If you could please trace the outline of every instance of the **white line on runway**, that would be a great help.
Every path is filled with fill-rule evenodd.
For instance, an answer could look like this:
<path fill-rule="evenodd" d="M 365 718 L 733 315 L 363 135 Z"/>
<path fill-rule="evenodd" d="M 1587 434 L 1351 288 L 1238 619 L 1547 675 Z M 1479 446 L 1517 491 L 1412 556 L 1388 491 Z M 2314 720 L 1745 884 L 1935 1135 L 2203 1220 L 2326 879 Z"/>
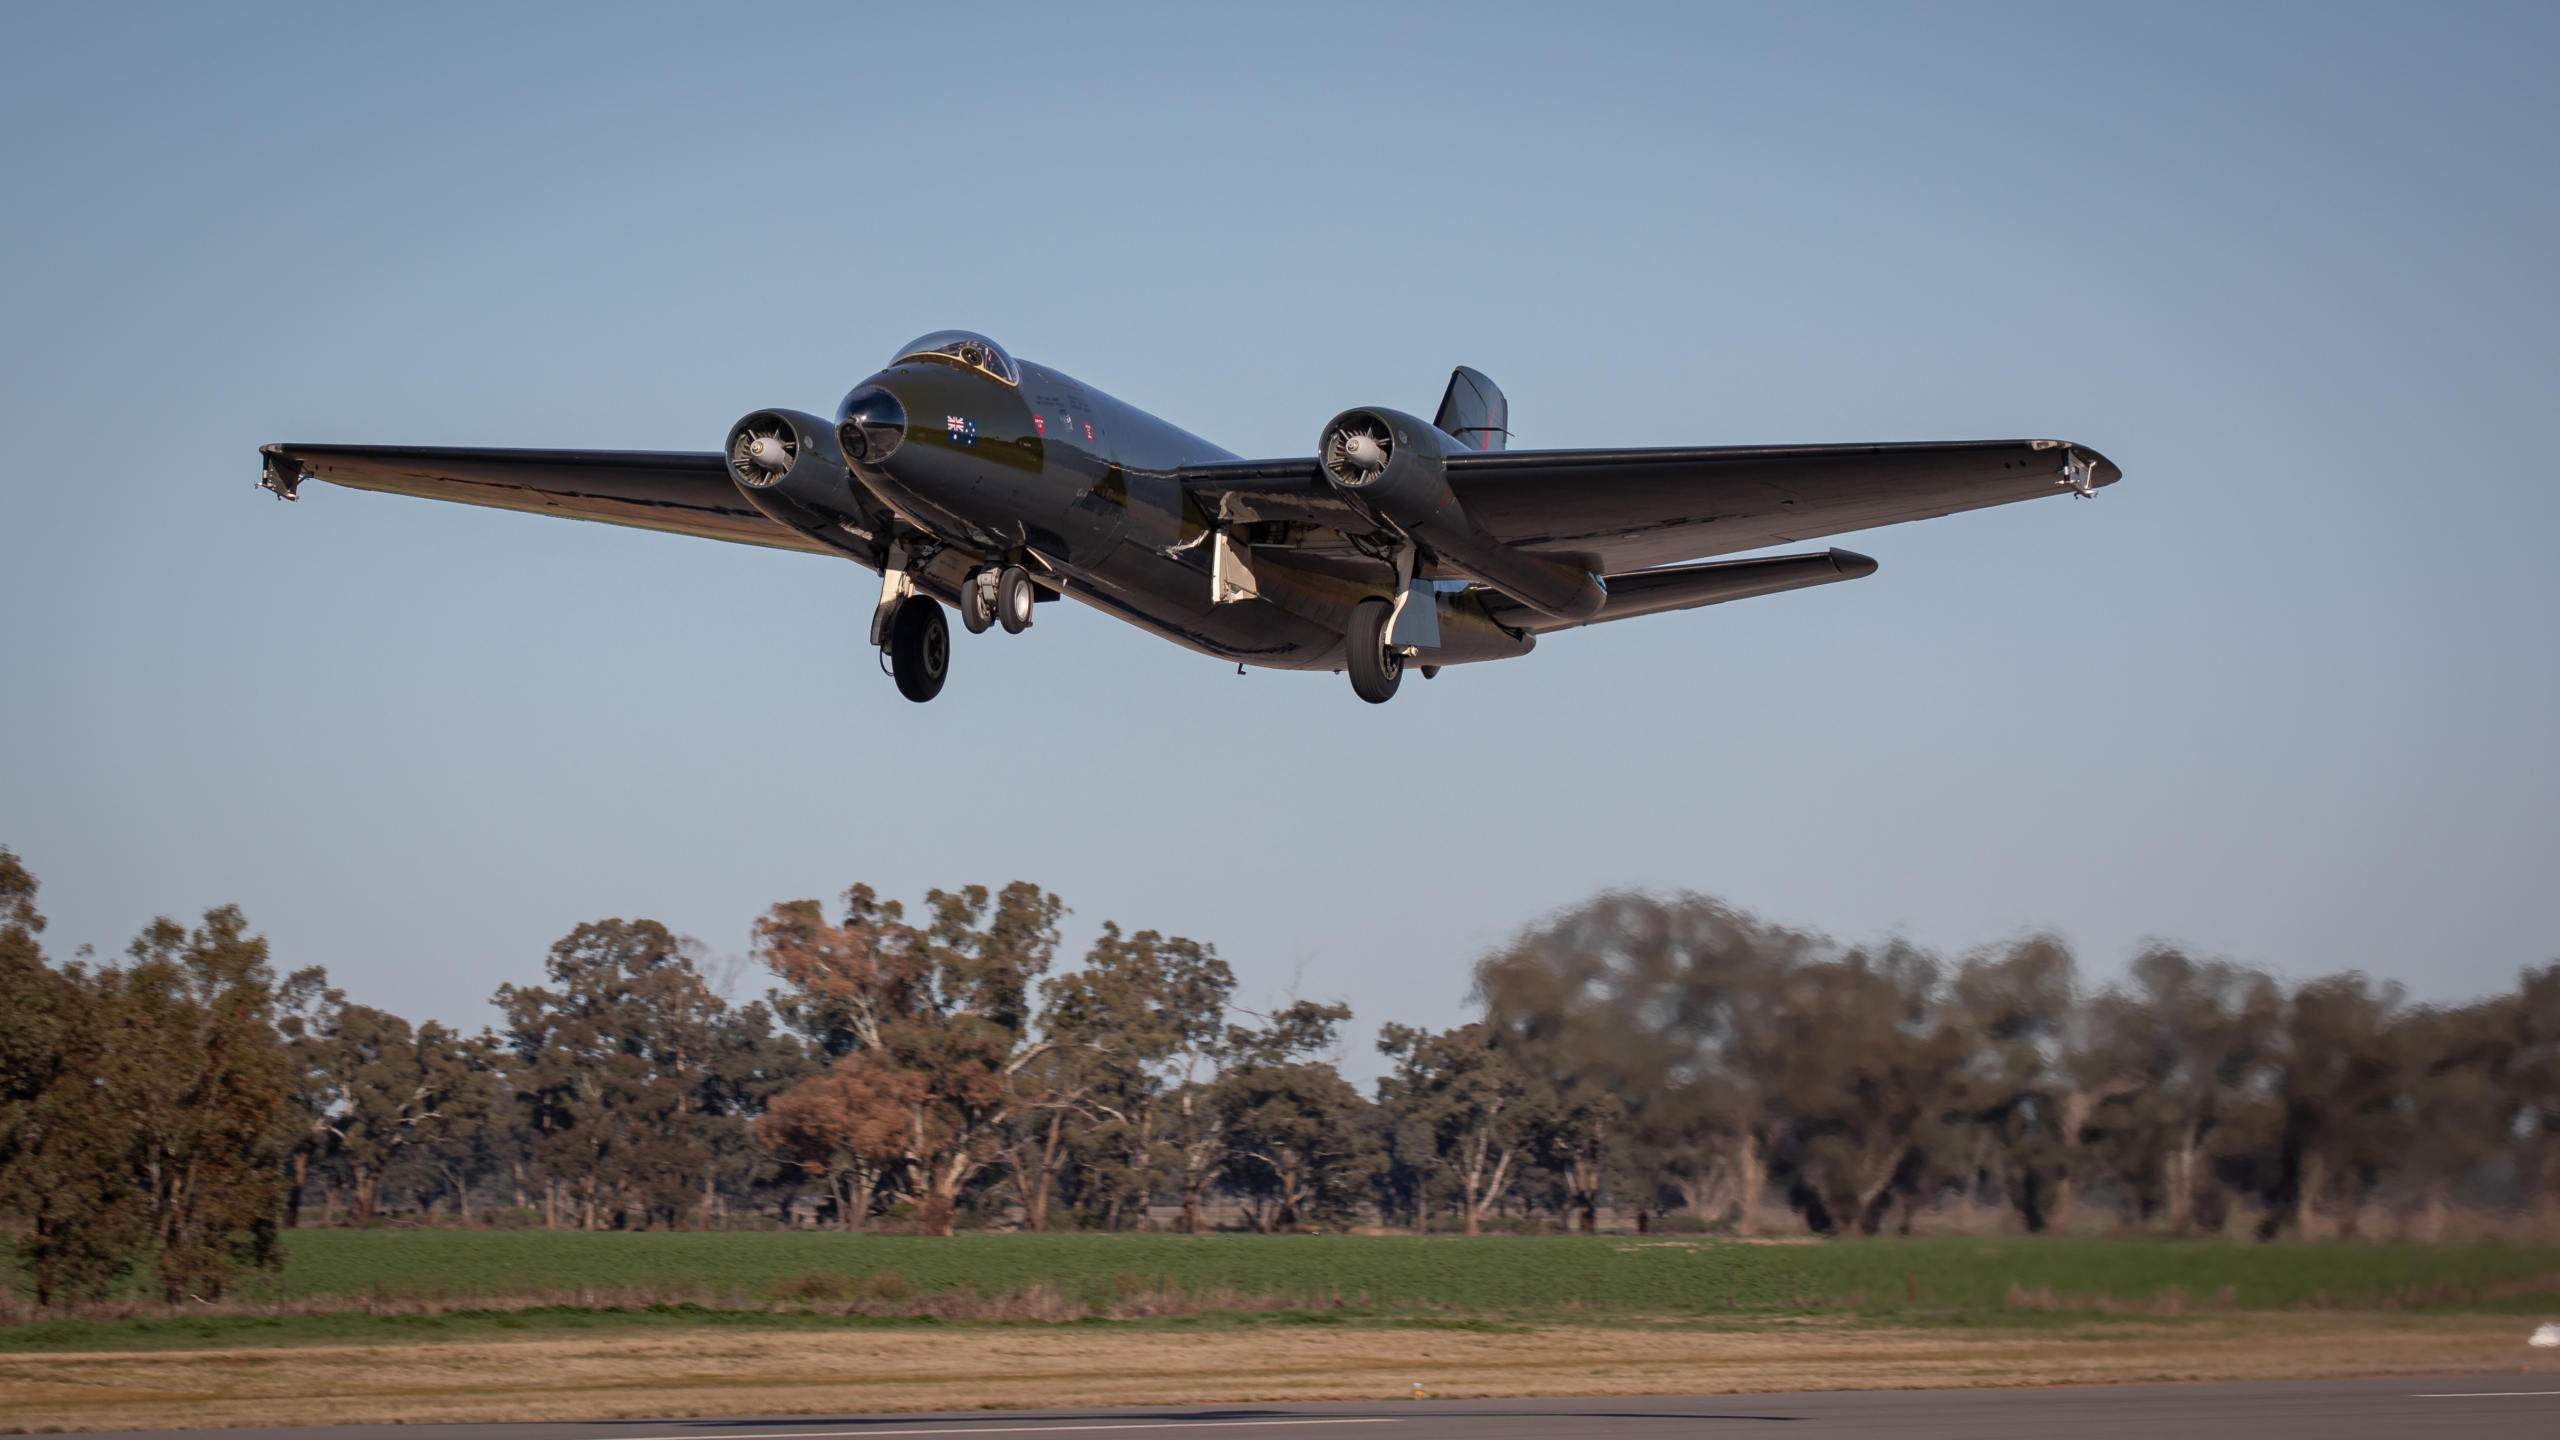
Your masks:
<path fill-rule="evenodd" d="M 1344 1420 L 1133 1420 L 1122 1425 L 952 1425 L 929 1430 L 819 1430 L 766 1430 L 755 1435 L 721 1435 L 715 1430 L 697 1430 L 689 1435 L 617 1435 L 613 1440 L 828 1440 L 836 1435 L 1061 1435 L 1069 1430 L 1242 1430 L 1249 1425 L 1395 1425 L 1393 1414 L 1364 1414 Z"/>
<path fill-rule="evenodd" d="M 2560 1396 L 2560 1390 L 2509 1392 L 2446 1392 L 2414 1394 L 2412 1398 L 2504 1398 Z"/>

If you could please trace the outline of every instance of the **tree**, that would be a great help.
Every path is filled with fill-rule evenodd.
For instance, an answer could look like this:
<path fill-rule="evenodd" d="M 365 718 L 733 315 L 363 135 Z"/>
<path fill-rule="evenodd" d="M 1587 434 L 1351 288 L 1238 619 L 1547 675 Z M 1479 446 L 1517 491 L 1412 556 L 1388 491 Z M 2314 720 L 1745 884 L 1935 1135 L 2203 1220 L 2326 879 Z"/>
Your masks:
<path fill-rule="evenodd" d="M 847 891 L 842 924 L 829 925 L 814 900 L 776 905 L 758 927 L 758 953 L 790 989 L 779 1006 L 841 1068 L 851 1061 L 861 1073 L 847 1093 L 902 1107 L 903 1138 L 896 1168 L 919 1201 L 919 1223 L 929 1234 L 951 1234 L 962 1187 L 995 1156 L 1001 1132 L 1022 1101 L 1016 1074 L 1050 1048 L 1028 1035 L 1030 990 L 1053 960 L 1063 902 L 1026 882 L 1016 882 L 991 895 L 984 886 L 927 893 L 928 925 L 909 926 L 897 904 L 881 905 L 867 886 Z M 867 1114 L 859 1129 L 874 1132 Z"/>
<path fill-rule="evenodd" d="M 109 1050 L 111 989 L 83 969 L 65 975 L 47 964 L 38 939 L 46 921 L 35 905 L 37 882 L 14 853 L 0 847 L 0 1207 L 17 1213 L 22 1223 L 13 1248 L 40 1305 L 73 1295 L 100 1295 L 129 1269 L 148 1236 L 147 1213 L 132 1182 L 133 1129 L 104 1082 L 120 1081 L 121 1056 Z"/>
<path fill-rule="evenodd" d="M 2517 1048 L 2516 997 L 2501 997 L 2468 1006 L 2420 1009 L 2404 1019 L 2401 1026 L 2409 1115 L 2408 1143 L 2396 1166 L 2411 1172 L 2422 1238 L 2430 1242 L 2443 1239 L 2455 1183 L 2479 1164 L 2498 1154 L 2516 1136 L 2522 1108 L 2511 1080 Z"/>
<path fill-rule="evenodd" d="M 2265 1188 L 2260 1238 L 2272 1238 L 2289 1224 L 2300 1237 L 2308 1238 L 2319 1203 L 2335 1196 L 2341 1235 L 2358 1234 L 2360 1212 L 2380 1166 L 2407 1146 L 2405 1035 L 2397 1027 L 2403 995 L 2396 983 L 2377 987 L 2359 973 L 2311 981 L 2298 988 L 2284 1010 L 2279 1091 L 2282 1118 L 2272 1182 Z"/>
<path fill-rule="evenodd" d="M 347 1004 L 341 992 L 326 988 L 326 974 L 315 969 L 291 976 L 286 993 L 297 998 L 316 990 L 314 999 L 287 1012 L 281 1026 L 301 1078 L 294 1097 L 308 1121 L 304 1134 L 344 1159 L 350 1178 L 350 1218 L 359 1225 L 373 1220 L 380 1205 L 384 1175 L 401 1158 L 452 1145 L 485 1117 L 490 1097 L 488 1070 L 477 1045 L 434 1021 L 415 1028 L 401 1017 L 373 1007 Z M 468 1217 L 467 1185 L 459 1175 L 452 1177 L 458 1207 Z M 296 1147 L 295 1207 L 308 1147 Z"/>
<path fill-rule="evenodd" d="M 1926 1142 L 1958 1098 L 1956 1085 L 1967 1056 L 1964 1034 L 1942 1003 L 1937 963 L 1915 947 L 1896 941 L 1874 953 L 1855 949 L 1839 960 L 1797 967 L 1788 977 L 1785 1017 L 1789 1074 L 1785 1088 L 1795 1132 L 1797 1179 L 1791 1194 L 1813 1230 L 1878 1233 L 1899 1185 L 1907 1198 L 1926 1162 Z"/>
<path fill-rule="evenodd" d="M 1591 1229 L 1612 1144 L 1631 1151 L 1626 1160 L 1672 1180 L 1704 1219 L 1733 1213 L 1742 1233 L 1752 1233 L 1772 1162 L 1791 1137 L 1788 1086 L 1793 1068 L 1790 974 L 1833 949 L 1816 936 L 1767 924 L 1706 897 L 1609 893 L 1527 933 L 1477 967 L 1477 990 L 1500 1041 L 1557 1107 L 1547 1119 L 1543 1162 L 1562 1178 L 1580 1224 Z M 1605 1094 L 1620 1108 L 1615 1116 L 1596 1098 Z"/>
<path fill-rule="evenodd" d="M 694 1201 L 712 1157 L 705 1139 L 713 1081 L 709 1068 L 727 1006 L 707 987 L 691 949 L 655 921 L 614 919 L 581 925 L 552 947 L 545 966 L 552 988 L 501 986 L 493 1001 L 506 1017 L 506 1079 L 533 1135 L 536 1163 L 544 1178 L 546 1224 L 556 1227 L 569 1208 L 579 1229 L 616 1228 L 654 1216 L 672 1226 Z"/>
<path fill-rule="evenodd" d="M 1376 1162 L 1367 1140 L 1363 1100 L 1332 1066 L 1305 1058 L 1334 1045 L 1339 1026 L 1351 1017 L 1348 1007 L 1299 1001 L 1269 1017 L 1259 1030 L 1232 1030 L 1228 1047 L 1239 1059 L 1217 1082 L 1216 1102 L 1226 1134 L 1230 1182 L 1258 1203 L 1251 1211 L 1257 1230 L 1292 1230 L 1315 1216 L 1338 1212 L 1352 1203 Z"/>
<path fill-rule="evenodd" d="M 916 1117 L 930 1108 L 921 1075 L 882 1065 L 874 1054 L 863 1052 L 841 1057 L 824 1071 L 807 1077 L 778 1095 L 753 1123 L 756 1138 L 826 1185 L 839 1229 L 856 1230 L 865 1224 L 884 1176 L 908 1154 Z"/>
<path fill-rule="evenodd" d="M 774 1101 L 818 1068 L 798 1036 L 776 1032 L 772 1007 L 761 1001 L 730 1009 L 712 1025 L 704 1078 L 695 1094 L 705 1153 L 699 1222 L 705 1229 L 726 1212 L 727 1196 L 747 1193 L 776 1174 L 768 1147 L 761 1143 L 751 1127 Z"/>
<path fill-rule="evenodd" d="M 1039 1032 L 1052 1048 L 1022 1074 L 1033 1081 L 1021 1112 L 1029 1122 L 1010 1154 L 1031 1229 L 1043 1228 L 1051 1175 L 1069 1166 L 1079 1175 L 1078 1193 L 1105 1228 L 1117 1228 L 1123 1215 L 1141 1212 L 1158 1179 L 1171 1173 L 1185 1199 L 1185 1229 L 1196 1229 L 1200 1197 L 1220 1160 L 1218 1147 L 1201 1133 L 1212 1107 L 1196 1089 L 1221 1055 L 1233 975 L 1211 946 L 1146 929 L 1125 937 L 1117 925 L 1106 921 L 1080 969 L 1045 980 Z"/>
<path fill-rule="evenodd" d="M 1548 1116 L 1528 1077 L 1520 1071 L 1487 1023 L 1479 1022 L 1437 1034 L 1393 1023 L 1382 1027 L 1378 1050 L 1398 1062 L 1396 1070 L 1379 1081 L 1379 1105 L 1393 1115 L 1398 1136 L 1412 1135 L 1406 1149 L 1448 1173 L 1466 1235 L 1480 1235 L 1484 1218 L 1509 1185 L 1530 1144 L 1548 1127 Z"/>
<path fill-rule="evenodd" d="M 1614 1145 L 1632 1108 L 1661 1093 L 1670 1075 L 1655 1026 L 1629 1031 L 1627 1023 L 1660 988 L 1671 960 L 1652 902 L 1644 896 L 1602 895 L 1547 926 L 1528 932 L 1478 964 L 1476 994 L 1485 1002 L 1490 1033 L 1512 1066 L 1544 1102 L 1524 1141 L 1531 1156 L 1563 1185 L 1566 1206 L 1586 1232 L 1597 1229 L 1597 1210 Z"/>
<path fill-rule="evenodd" d="M 2131 1196 L 2152 1196 L 2173 1233 L 2220 1229 L 2226 1207 L 2214 1157 L 2233 1123 L 2245 1120 L 2265 1084 L 2283 1001 L 2271 978 L 2224 962 L 2200 962 L 2171 947 L 2152 946 L 2130 965 L 2130 986 L 2111 988 L 2093 1003 L 2092 1043 L 2132 1085 L 2106 1099 L 2094 1117 L 2101 1153 L 2117 1186 Z"/>
<path fill-rule="evenodd" d="M 130 964 L 98 976 L 97 1000 L 113 1029 L 107 1044 L 125 1059 L 107 1069 L 108 1092 L 133 1129 L 138 1178 L 150 1205 L 162 1290 L 170 1302 L 219 1296 L 234 1267 L 280 1265 L 276 1234 L 282 1199 L 281 1164 L 288 1142 L 292 1071 L 277 1026 L 277 989 L 265 939 L 251 935 L 237 907 L 210 909 L 192 932 L 165 918 L 155 920 L 128 949 Z"/>
<path fill-rule="evenodd" d="M 1953 980 L 1951 1000 L 1970 1055 L 1958 1084 L 1961 1104 L 1976 1137 L 1963 1174 L 1969 1190 L 1988 1150 L 2000 1162 L 2003 1188 L 2029 1233 L 2067 1229 L 2092 1166 L 2095 1115 L 2106 1102 L 2139 1092 L 2143 1078 L 2121 1057 L 2092 1041 L 2069 949 L 2054 935 L 2038 935 L 1965 959 Z"/>

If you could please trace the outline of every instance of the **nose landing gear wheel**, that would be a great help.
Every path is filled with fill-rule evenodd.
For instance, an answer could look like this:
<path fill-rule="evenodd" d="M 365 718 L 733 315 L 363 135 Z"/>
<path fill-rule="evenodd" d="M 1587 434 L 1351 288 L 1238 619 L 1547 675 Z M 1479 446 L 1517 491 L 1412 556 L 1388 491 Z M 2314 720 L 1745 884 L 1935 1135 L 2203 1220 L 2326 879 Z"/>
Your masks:
<path fill-rule="evenodd" d="M 1404 655 L 1385 644 L 1385 632 L 1392 613 L 1387 601 L 1373 598 L 1354 605 L 1345 639 L 1346 668 L 1356 695 L 1370 703 L 1382 703 L 1392 698 L 1399 686 L 1404 666 Z"/>
<path fill-rule="evenodd" d="M 1026 570 L 1018 565 L 1009 565 L 1002 570 L 996 581 L 994 604 L 995 617 L 1008 634 L 1018 634 L 1032 626 L 1035 598 L 1034 586 Z"/>
<path fill-rule="evenodd" d="M 936 698 L 947 677 L 950 654 L 948 628 L 939 603 L 924 595 L 912 595 L 901 601 L 891 620 L 888 649 L 893 675 L 899 691 L 911 701 L 922 703 Z"/>

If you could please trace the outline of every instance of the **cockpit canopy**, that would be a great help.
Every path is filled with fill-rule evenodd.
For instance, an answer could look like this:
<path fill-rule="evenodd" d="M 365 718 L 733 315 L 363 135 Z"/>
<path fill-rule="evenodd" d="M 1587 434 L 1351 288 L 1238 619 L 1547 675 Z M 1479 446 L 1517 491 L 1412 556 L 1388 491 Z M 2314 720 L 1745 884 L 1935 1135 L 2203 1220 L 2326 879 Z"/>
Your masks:
<path fill-rule="evenodd" d="M 1019 370 L 1005 349 L 983 335 L 959 330 L 946 330 L 925 335 L 902 346 L 891 364 L 920 359 L 955 365 L 981 373 L 1011 386 L 1019 386 Z"/>

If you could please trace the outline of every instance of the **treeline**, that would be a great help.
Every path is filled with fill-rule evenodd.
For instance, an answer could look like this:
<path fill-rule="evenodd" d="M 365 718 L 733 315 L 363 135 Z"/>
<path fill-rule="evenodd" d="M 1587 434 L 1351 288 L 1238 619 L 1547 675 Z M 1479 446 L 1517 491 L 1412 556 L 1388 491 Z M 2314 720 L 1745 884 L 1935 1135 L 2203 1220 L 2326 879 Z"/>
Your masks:
<path fill-rule="evenodd" d="M 1951 1210 L 2043 1232 L 2101 1205 L 2113 1224 L 2174 1232 L 2437 1233 L 2454 1207 L 2516 1211 L 2560 1199 L 2560 963 L 2525 975 L 2515 992 L 2462 1007 L 2420 1007 L 2356 974 L 2285 987 L 2260 972 L 2153 948 L 2116 985 L 2086 994 L 2061 943 L 2041 936 L 1949 961 L 1904 944 L 1849 948 L 1696 898 L 1608 894 L 1523 935 L 1477 967 L 1481 1020 L 1446 1031 L 1384 1026 L 1385 1075 L 1364 1095 L 1337 1068 L 1346 1007 L 1302 1001 L 1262 1014 L 1238 1006 L 1232 970 L 1205 943 L 1107 924 L 1077 966 L 1059 967 L 1061 900 L 1029 884 L 929 893 L 916 915 L 858 885 L 832 911 L 811 900 L 776 905 L 755 927 L 754 955 L 775 982 L 762 1000 L 731 1004 L 690 945 L 647 919 L 583 924 L 550 948 L 542 984 L 499 987 L 500 1027 L 470 1034 L 349 1001 L 317 968 L 280 976 L 236 909 L 150 926 L 116 965 L 46 959 L 33 877 L 0 849 L 0 1210 L 37 1297 L 99 1292 L 142 1265 L 171 1300 L 213 1295 L 242 1268 L 274 1263 L 282 1229 L 387 1217 L 584 1229 L 794 1224 L 1128 1228 L 1596 1228 L 1601 1220 L 1754 1231 L 1781 1204 L 1815 1233 L 1906 1231 L 1918 1212 Z"/>

